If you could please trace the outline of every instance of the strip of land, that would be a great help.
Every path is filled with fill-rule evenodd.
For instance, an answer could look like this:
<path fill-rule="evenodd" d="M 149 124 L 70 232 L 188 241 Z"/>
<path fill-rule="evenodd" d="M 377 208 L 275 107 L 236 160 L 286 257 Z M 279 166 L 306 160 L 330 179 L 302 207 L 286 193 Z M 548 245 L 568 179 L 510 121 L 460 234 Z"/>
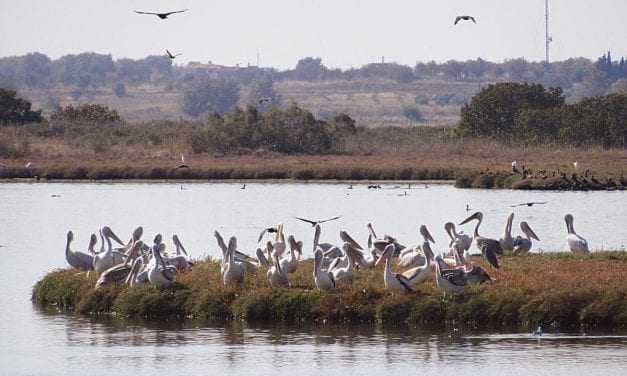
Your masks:
<path fill-rule="evenodd" d="M 384 290 L 382 269 L 360 270 L 352 282 L 342 283 L 334 292 L 321 292 L 315 289 L 312 276 L 313 263 L 309 260 L 301 263 L 295 273 L 290 275 L 291 288 L 270 290 L 264 269 L 248 275 L 243 287 L 226 287 L 222 286 L 219 262 L 208 260 L 197 262 L 191 271 L 180 273 L 175 284 L 170 288 L 111 286 L 94 290 L 96 277 L 68 269 L 52 271 L 33 288 L 32 300 L 41 307 L 53 306 L 63 311 L 91 315 L 113 315 L 120 317 L 151 319 L 203 319 L 224 320 L 237 319 L 249 322 L 378 323 L 398 325 L 405 324 L 419 326 L 468 325 L 475 327 L 497 328 L 505 326 L 516 327 L 554 326 L 560 328 L 597 327 L 613 329 L 627 326 L 627 287 L 623 281 L 627 271 L 627 252 L 595 252 L 588 256 L 565 253 L 551 253 L 502 257 L 500 270 L 489 272 L 497 281 L 467 288 L 463 294 L 445 299 L 433 281 L 427 281 L 408 294 Z"/>

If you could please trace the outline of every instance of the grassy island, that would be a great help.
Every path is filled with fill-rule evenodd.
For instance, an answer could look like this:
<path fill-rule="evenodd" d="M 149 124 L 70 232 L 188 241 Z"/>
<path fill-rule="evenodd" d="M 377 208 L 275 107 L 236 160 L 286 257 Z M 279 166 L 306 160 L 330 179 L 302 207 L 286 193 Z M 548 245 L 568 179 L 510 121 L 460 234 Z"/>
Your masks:
<path fill-rule="evenodd" d="M 587 257 L 567 253 L 535 254 L 503 258 L 501 270 L 490 272 L 495 282 L 467 288 L 465 294 L 445 297 L 432 280 L 418 286 L 413 293 L 388 292 L 383 288 L 382 269 L 360 270 L 352 282 L 339 285 L 335 292 L 321 292 L 315 289 L 312 276 L 313 261 L 304 261 L 290 278 L 291 288 L 270 290 L 263 270 L 248 275 L 245 284 L 239 287 L 224 287 L 221 282 L 218 262 L 210 260 L 198 261 L 192 270 L 178 275 L 177 282 L 169 288 L 112 286 L 94 290 L 95 277 L 69 269 L 52 271 L 36 284 L 32 293 L 32 301 L 42 307 L 56 306 L 59 310 L 79 314 L 151 319 L 183 319 L 242 320 L 250 322 L 370 323 L 395 325 L 432 326 L 458 325 L 487 328 L 535 326 L 539 324 L 561 328 L 597 327 L 614 329 L 627 326 L 627 252 L 598 252 Z"/>

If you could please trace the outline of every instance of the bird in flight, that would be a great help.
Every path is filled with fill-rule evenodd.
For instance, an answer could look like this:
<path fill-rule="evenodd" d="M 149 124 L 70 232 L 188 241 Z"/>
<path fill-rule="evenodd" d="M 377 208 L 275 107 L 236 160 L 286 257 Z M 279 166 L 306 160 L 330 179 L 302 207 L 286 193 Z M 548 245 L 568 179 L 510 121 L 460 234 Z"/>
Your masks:
<path fill-rule="evenodd" d="M 330 221 L 339 219 L 342 216 L 338 216 L 329 219 L 321 220 L 316 221 L 303 218 L 295 217 L 297 219 L 301 221 L 309 223 L 314 227 L 319 224 Z"/>
<path fill-rule="evenodd" d="M 182 53 L 174 54 L 173 54 L 168 50 L 166 49 L 167 56 L 171 59 L 172 59 L 172 60 L 181 55 L 182 55 Z"/>
<path fill-rule="evenodd" d="M 462 16 L 457 16 L 455 20 L 454 25 L 458 25 L 456 24 L 461 20 L 466 20 L 464 21 L 472 20 L 476 25 L 476 21 L 474 17 L 466 15 Z"/>
<path fill-rule="evenodd" d="M 168 17 L 169 16 L 176 13 L 182 13 L 187 11 L 189 9 L 186 9 L 182 10 L 168 12 L 160 13 L 150 12 L 136 11 L 134 12 L 140 14 L 155 15 L 161 19 L 167 19 Z"/>
<path fill-rule="evenodd" d="M 549 202 L 526 202 L 528 203 L 523 203 L 510 206 L 513 207 L 526 206 L 531 207 L 536 204 L 540 205 L 541 204 L 546 204 Z"/>
<path fill-rule="evenodd" d="M 260 104 L 262 104 L 267 102 L 268 103 L 272 102 L 272 98 L 270 97 L 263 97 L 258 100 L 259 105 Z"/>
<path fill-rule="evenodd" d="M 264 229 L 260 234 L 258 240 L 258 244 L 262 240 L 264 235 L 267 233 L 276 233 L 278 232 L 278 228 L 276 227 L 271 227 Z"/>

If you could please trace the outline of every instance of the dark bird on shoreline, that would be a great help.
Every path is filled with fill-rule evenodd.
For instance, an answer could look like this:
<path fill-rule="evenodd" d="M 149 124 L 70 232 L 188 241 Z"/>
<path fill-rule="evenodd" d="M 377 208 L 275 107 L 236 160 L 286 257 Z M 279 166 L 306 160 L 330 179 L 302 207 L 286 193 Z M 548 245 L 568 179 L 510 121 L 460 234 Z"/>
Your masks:
<path fill-rule="evenodd" d="M 510 206 L 513 207 L 525 206 L 532 207 L 534 205 L 539 204 L 537 205 L 546 204 L 549 202 L 526 202 L 528 203 L 523 203 Z"/>
<path fill-rule="evenodd" d="M 456 24 L 461 20 L 467 21 L 471 20 L 472 22 L 476 24 L 477 23 L 474 17 L 466 15 L 462 16 L 457 16 L 455 20 L 454 25 L 458 25 Z"/>
<path fill-rule="evenodd" d="M 177 13 L 182 13 L 187 11 L 189 9 L 185 9 L 183 10 L 173 11 L 169 12 L 159 13 L 153 12 L 135 11 L 135 13 L 142 14 L 151 15 L 155 15 L 161 19 L 166 19 L 171 15 Z"/>
<path fill-rule="evenodd" d="M 309 223 L 314 227 L 319 224 L 321 224 L 325 222 L 336 220 L 340 218 L 341 218 L 341 216 L 337 216 L 329 219 L 321 220 L 316 221 L 302 218 L 296 217 L 295 218 L 301 221 Z"/>
<path fill-rule="evenodd" d="M 182 55 L 182 53 L 174 54 L 172 54 L 167 48 L 166 51 L 167 55 L 171 60 L 172 58 L 172 60 L 181 55 Z"/>

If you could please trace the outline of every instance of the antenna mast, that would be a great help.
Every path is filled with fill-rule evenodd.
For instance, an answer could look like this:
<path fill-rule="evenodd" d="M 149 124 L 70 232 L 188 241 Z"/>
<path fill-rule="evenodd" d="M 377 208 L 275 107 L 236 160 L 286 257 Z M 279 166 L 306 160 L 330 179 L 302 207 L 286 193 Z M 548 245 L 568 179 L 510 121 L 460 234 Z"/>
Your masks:
<path fill-rule="evenodd" d="M 549 34 L 549 0 L 545 0 L 545 41 L 546 57 L 546 61 L 545 59 L 547 66 L 550 62 L 549 49 L 552 39 Z"/>

